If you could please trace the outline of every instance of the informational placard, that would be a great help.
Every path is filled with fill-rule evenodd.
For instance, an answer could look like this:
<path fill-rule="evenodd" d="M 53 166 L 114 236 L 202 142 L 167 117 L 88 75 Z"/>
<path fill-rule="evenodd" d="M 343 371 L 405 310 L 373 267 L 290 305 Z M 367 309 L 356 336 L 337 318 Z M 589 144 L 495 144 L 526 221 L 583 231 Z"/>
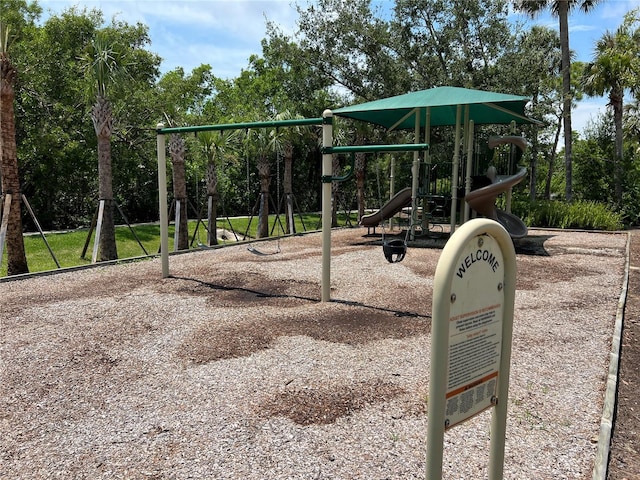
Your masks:
<path fill-rule="evenodd" d="M 502 309 L 504 302 L 504 260 L 498 244 L 491 236 L 482 235 L 469 240 L 457 258 L 455 272 L 452 280 L 450 302 L 448 365 L 446 395 L 445 428 L 449 428 L 494 405 L 496 397 L 497 378 L 499 374 L 502 338 Z"/>
<path fill-rule="evenodd" d="M 426 478 L 430 480 L 442 479 L 444 440 L 445 431 L 453 426 L 462 424 L 468 419 L 485 410 L 491 409 L 491 438 L 488 471 L 490 480 L 502 480 L 506 431 L 512 332 L 513 326 L 516 273 L 516 257 L 513 242 L 505 228 L 496 221 L 478 218 L 468 221 L 455 231 L 443 249 L 433 278 L 432 317 L 428 413 Z"/>

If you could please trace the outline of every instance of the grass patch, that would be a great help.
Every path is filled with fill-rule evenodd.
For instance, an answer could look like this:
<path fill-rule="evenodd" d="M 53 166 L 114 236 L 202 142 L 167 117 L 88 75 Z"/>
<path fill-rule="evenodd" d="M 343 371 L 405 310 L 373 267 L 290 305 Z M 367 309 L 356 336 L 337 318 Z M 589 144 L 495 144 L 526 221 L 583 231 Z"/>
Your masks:
<path fill-rule="evenodd" d="M 67 268 L 91 264 L 94 233 L 90 239 L 84 258 L 80 257 L 88 237 L 88 228 L 71 231 L 47 233 L 46 238 L 61 268 Z M 156 223 L 134 225 L 133 228 L 142 246 L 137 241 L 128 226 L 116 226 L 116 239 L 118 258 L 123 259 L 145 256 L 144 248 L 149 256 L 159 254 L 160 242 L 160 226 Z M 31 233 L 24 235 L 25 250 L 30 273 L 54 270 L 58 267 L 40 235 Z M 240 241 L 255 238 L 258 225 L 258 217 L 251 217 L 218 218 L 217 228 L 232 229 Z M 321 215 L 312 213 L 296 215 L 295 220 L 297 233 L 320 229 Z M 207 239 L 206 222 L 200 224 L 196 233 L 197 221 L 189 221 L 189 241 L 193 248 L 198 249 L 200 244 L 205 244 Z M 285 217 L 272 215 L 269 220 L 271 237 L 283 236 L 286 228 Z M 5 247 L 0 270 L 0 277 L 7 276 L 7 255 Z M 169 226 L 169 250 L 174 251 L 174 225 Z M 338 219 L 339 226 L 348 225 L 348 219 L 342 213 Z M 353 224 L 358 223 L 353 216 L 349 221 Z"/>

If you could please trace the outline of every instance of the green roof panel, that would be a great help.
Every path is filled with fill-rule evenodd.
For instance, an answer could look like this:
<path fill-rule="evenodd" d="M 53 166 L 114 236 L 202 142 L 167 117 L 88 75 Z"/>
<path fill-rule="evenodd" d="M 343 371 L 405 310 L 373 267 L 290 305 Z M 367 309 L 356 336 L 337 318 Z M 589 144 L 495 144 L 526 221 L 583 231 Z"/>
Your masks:
<path fill-rule="evenodd" d="M 420 124 L 423 128 L 427 123 L 427 107 L 429 109 L 428 125 L 435 126 L 456 124 L 456 113 L 458 105 L 469 107 L 469 119 L 478 124 L 507 124 L 513 121 L 517 123 L 539 123 L 535 120 L 525 116 L 525 107 L 530 98 L 520 96 L 454 87 L 438 87 L 341 108 L 333 111 L 335 115 L 354 119 L 380 125 L 390 130 L 403 129 L 413 129 L 415 125 L 415 114 L 420 111 Z"/>

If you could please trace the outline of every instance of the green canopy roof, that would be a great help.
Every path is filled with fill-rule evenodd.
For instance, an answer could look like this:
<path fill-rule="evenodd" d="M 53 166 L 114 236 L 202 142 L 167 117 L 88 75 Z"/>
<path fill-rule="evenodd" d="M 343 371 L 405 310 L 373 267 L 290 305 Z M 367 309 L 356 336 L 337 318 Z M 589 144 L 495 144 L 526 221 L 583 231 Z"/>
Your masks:
<path fill-rule="evenodd" d="M 456 125 L 456 111 L 458 105 L 469 106 L 469 119 L 478 124 L 507 124 L 513 121 L 517 123 L 536 123 L 538 122 L 525 116 L 524 109 L 530 99 L 526 97 L 454 87 L 437 87 L 430 89 L 414 92 L 333 110 L 334 115 L 351 118 L 383 126 L 390 130 L 401 129 L 413 129 L 415 125 L 415 114 L 420 111 L 420 124 L 423 128 L 427 123 L 432 126 L 447 125 Z M 427 121 L 426 107 L 430 107 L 430 115 Z"/>

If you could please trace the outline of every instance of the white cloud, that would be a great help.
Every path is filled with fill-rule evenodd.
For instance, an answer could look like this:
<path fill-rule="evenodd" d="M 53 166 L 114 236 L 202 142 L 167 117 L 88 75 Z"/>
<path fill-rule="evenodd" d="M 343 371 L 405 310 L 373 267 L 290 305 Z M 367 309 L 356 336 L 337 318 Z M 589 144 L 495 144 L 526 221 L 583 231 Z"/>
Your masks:
<path fill-rule="evenodd" d="M 253 54 L 261 54 L 261 40 L 265 37 L 267 18 L 279 24 L 290 25 L 295 21 L 295 11 L 287 2 L 281 1 L 195 1 L 181 2 L 174 7 L 170 2 L 160 2 L 160 7 L 168 3 L 168 8 L 157 8 L 145 13 L 153 42 L 151 49 L 158 52 L 164 60 L 162 67 L 165 71 L 182 65 L 186 72 L 203 63 L 210 64 L 215 75 L 224 78 L 231 78 L 237 76 L 242 68 L 246 67 L 248 58 Z"/>
<path fill-rule="evenodd" d="M 101 10 L 107 24 L 113 17 L 131 24 L 140 22 L 148 26 L 151 42 L 150 50 L 160 55 L 164 59 L 161 68 L 165 72 L 181 66 L 188 72 L 202 64 L 210 64 L 215 75 L 224 78 L 236 77 L 242 68 L 246 67 L 249 56 L 261 53 L 261 40 L 266 36 L 266 21 L 272 21 L 281 26 L 284 32 L 292 32 L 298 16 L 295 8 L 289 0 L 189 0 L 185 1 L 169 0 L 96 0 L 92 1 L 54 0 L 40 0 L 47 19 L 49 10 L 56 14 L 75 5 L 81 8 L 95 8 Z"/>
<path fill-rule="evenodd" d="M 240 46 L 233 48 L 217 46 L 209 43 L 191 43 L 187 45 L 180 45 L 179 48 L 165 48 L 161 43 L 152 47 L 152 50 L 161 50 L 163 58 L 162 70 L 167 71 L 172 70 L 178 67 L 182 67 L 187 74 L 196 67 L 202 64 L 209 64 L 212 68 L 213 74 L 218 77 L 228 79 L 236 77 L 239 75 L 241 69 L 248 65 L 248 58 L 256 52 L 253 48 Z"/>
<path fill-rule="evenodd" d="M 599 30 L 599 28 L 591 24 L 574 24 L 570 25 L 569 29 L 570 35 L 571 33 L 582 32 L 588 32 L 595 31 Z"/>
<path fill-rule="evenodd" d="M 640 0 L 611 0 L 604 2 L 607 8 L 603 8 L 601 14 L 601 18 L 606 19 L 612 19 L 621 24 L 624 14 L 632 10 L 640 8 Z"/>

